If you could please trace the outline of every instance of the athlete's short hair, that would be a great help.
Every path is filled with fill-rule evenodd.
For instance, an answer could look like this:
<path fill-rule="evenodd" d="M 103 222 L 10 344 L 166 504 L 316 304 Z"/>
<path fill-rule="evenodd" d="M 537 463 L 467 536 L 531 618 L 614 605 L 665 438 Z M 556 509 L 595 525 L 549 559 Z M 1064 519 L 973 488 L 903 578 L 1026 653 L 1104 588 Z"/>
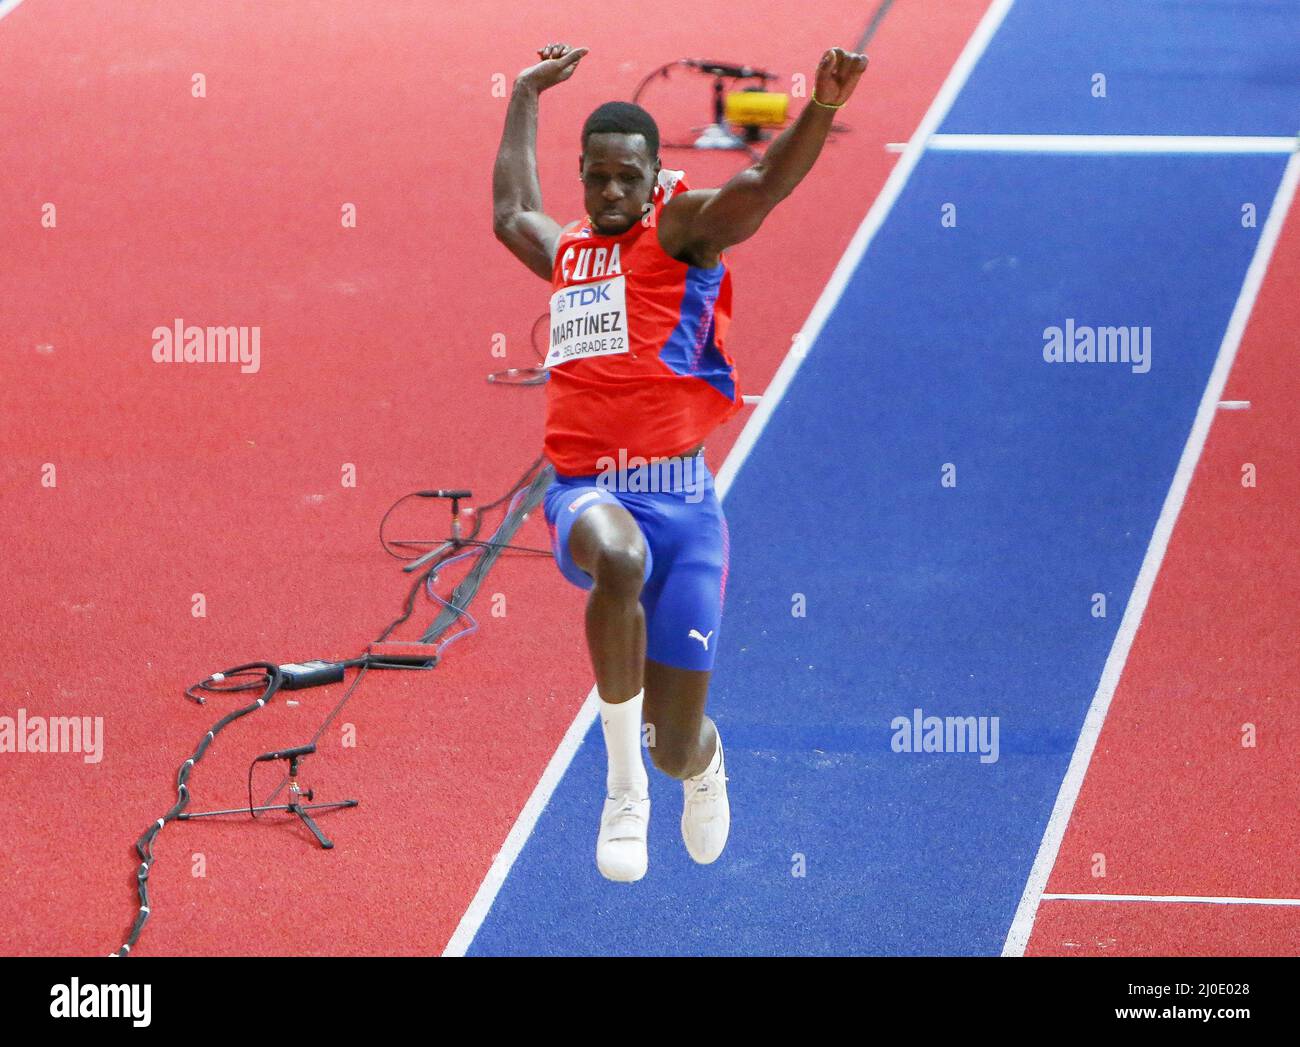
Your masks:
<path fill-rule="evenodd" d="M 634 103 L 622 101 L 610 101 L 601 105 L 592 112 L 583 125 L 581 139 L 583 151 L 587 148 L 589 136 L 594 133 L 640 134 L 644 136 L 652 163 L 659 155 L 659 131 L 653 118 L 645 109 Z"/>

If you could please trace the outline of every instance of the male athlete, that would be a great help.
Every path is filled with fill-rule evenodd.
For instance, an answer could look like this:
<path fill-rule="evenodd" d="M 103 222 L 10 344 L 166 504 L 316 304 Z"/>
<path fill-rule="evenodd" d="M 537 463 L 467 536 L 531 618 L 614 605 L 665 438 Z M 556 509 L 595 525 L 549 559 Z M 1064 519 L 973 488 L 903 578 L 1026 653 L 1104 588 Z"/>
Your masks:
<path fill-rule="evenodd" d="M 543 504 L 558 566 L 567 579 L 591 592 L 584 617 L 608 759 L 606 794 L 597 845 L 597 867 L 608 880 L 635 882 L 647 872 L 648 780 L 641 753 L 643 718 L 654 765 L 685 785 L 681 830 L 687 851 L 698 864 L 713 863 L 725 847 L 730 821 L 722 743 L 704 708 L 718 640 L 728 563 L 728 528 L 702 455 L 704 437 L 743 405 L 733 360 L 723 347 L 731 316 L 731 275 L 722 251 L 754 235 L 769 212 L 794 190 L 815 163 L 837 110 L 849 99 L 866 66 L 866 56 L 831 47 L 820 59 L 811 101 L 757 162 L 717 189 L 689 190 L 682 172 L 661 169 L 657 124 L 643 108 L 627 102 L 607 102 L 590 114 L 582 129 L 579 169 L 587 215 L 563 228 L 543 211 L 535 153 L 539 93 L 568 79 L 589 49 L 550 43 L 515 80 L 493 176 L 495 236 L 552 288 L 544 452 L 557 473 Z"/>

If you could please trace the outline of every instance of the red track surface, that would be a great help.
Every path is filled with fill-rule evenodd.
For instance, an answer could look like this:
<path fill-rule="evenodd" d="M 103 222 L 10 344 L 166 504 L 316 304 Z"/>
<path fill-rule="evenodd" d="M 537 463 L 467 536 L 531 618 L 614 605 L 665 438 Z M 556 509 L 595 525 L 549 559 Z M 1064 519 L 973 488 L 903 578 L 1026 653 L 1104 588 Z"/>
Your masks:
<path fill-rule="evenodd" d="M 1294 359 L 1294 332 L 1300 325 L 1300 211 L 1291 207 L 1226 387 L 1224 399 L 1252 401 L 1249 411 L 1218 411 L 1100 737 L 1047 889 L 1048 893 L 1300 899 L 1300 821 L 1300 735 L 1293 710 L 1300 667 L 1294 620 L 1300 601 L 1300 557 L 1297 552 L 1300 463 L 1294 452 L 1294 420 L 1300 382 Z M 1300 937 L 1300 907 L 1045 900 L 1027 948 L 1028 954 L 1295 955 Z M 1242 466 L 1256 465 L 1258 487 L 1242 487 Z M 1255 725 L 1256 746 L 1242 747 L 1244 724 Z M 1091 875 L 1095 854 L 1105 855 L 1105 878 Z"/>
<path fill-rule="evenodd" d="M 563 39 L 592 48 L 575 78 L 544 96 L 538 151 L 548 209 L 565 221 L 582 213 L 575 168 L 581 119 L 661 62 L 691 54 L 810 73 L 823 47 L 855 44 L 871 6 L 831 0 L 809 12 L 744 2 L 688 4 L 661 21 L 643 4 L 569 3 L 562 17 L 493 3 L 352 5 L 28 0 L 0 23 L 0 126 L 3 384 L 0 388 L 0 539 L 6 552 L 0 714 L 104 716 L 105 759 L 92 766 L 74 754 L 4 757 L 0 815 L 3 951 L 10 954 L 103 954 L 119 946 L 135 912 L 133 840 L 174 802 L 174 773 L 229 700 L 199 709 L 179 697 L 185 683 L 243 660 L 354 656 L 397 612 L 407 581 L 376 546 L 376 521 L 396 496 L 416 487 L 464 485 L 493 498 L 513 483 L 541 446 L 541 392 L 487 387 L 493 334 L 507 335 L 511 364 L 531 363 L 527 332 L 545 304 L 545 286 L 511 259 L 490 233 L 490 171 L 506 102 L 492 93 L 494 73 L 509 81 L 543 43 Z M 160 834 L 151 885 L 155 912 L 137 954 L 416 954 L 440 952 L 592 682 L 579 627 L 582 598 L 542 559 L 503 559 L 480 598 L 481 629 L 430 676 L 371 675 L 344 712 L 358 746 L 341 749 L 337 724 L 306 768 L 320 799 L 361 797 L 362 807 L 320 819 L 340 845 L 327 854 L 291 822 L 170 825 Z M 732 343 L 746 392 L 762 392 L 896 159 L 882 145 L 909 137 L 987 4 L 961 0 L 936 11 L 898 4 L 869 48 L 873 64 L 844 122 L 852 126 L 756 239 L 730 253 L 737 279 Z M 192 778 L 194 809 L 239 805 L 251 755 L 305 740 L 337 699 L 338 689 L 305 691 L 296 710 L 277 702 L 225 732 Z M 262 370 L 153 364 L 151 331 L 180 317 L 188 323 L 262 327 Z M 681 77 L 644 97 L 668 137 L 707 116 L 708 82 Z M 739 157 L 667 153 L 699 186 L 719 184 L 741 166 Z M 1280 432 L 1249 503 L 1260 513 L 1284 484 Z M 446 525 L 439 511 L 394 520 L 395 533 L 435 535 Z M 708 444 L 715 470 L 742 424 L 734 421 Z M 1252 772 L 1285 743 L 1264 733 Z M 1267 722 L 1264 692 L 1250 685 L 1252 717 Z M 340 228 L 342 203 L 357 204 L 358 229 Z M 57 204 L 58 229 L 39 227 L 44 202 Z M 544 545 L 544 526 L 531 520 L 519 540 Z M 507 595 L 507 617 L 487 615 L 495 591 Z M 190 97 L 192 74 L 207 76 L 207 98 Z M 40 486 L 43 463 L 57 466 L 57 488 Z M 191 617 L 191 594 L 205 594 L 207 618 Z M 357 487 L 340 486 L 343 464 L 356 465 Z"/>

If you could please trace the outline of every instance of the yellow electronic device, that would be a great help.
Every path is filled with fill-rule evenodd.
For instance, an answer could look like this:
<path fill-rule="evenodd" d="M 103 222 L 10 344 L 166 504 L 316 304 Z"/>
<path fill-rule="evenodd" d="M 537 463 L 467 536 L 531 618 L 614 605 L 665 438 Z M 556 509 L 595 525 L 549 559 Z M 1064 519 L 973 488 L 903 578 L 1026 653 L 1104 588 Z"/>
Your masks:
<path fill-rule="evenodd" d="M 786 122 L 788 113 L 788 95 L 784 93 L 768 92 L 756 88 L 730 92 L 726 95 L 724 115 L 727 122 L 734 125 L 766 127 L 780 126 Z"/>

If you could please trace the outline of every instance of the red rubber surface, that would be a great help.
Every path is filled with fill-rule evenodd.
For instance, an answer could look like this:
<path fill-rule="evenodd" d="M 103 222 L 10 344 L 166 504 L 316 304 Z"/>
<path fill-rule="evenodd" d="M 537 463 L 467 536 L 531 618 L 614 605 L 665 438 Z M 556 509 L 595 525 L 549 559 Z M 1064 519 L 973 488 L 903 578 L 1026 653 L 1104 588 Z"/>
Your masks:
<path fill-rule="evenodd" d="M 511 258 L 490 234 L 490 176 L 506 103 L 492 93 L 554 39 L 591 47 L 576 77 L 543 97 L 539 165 L 548 209 L 563 222 L 582 213 L 576 167 L 581 119 L 664 60 L 714 51 L 782 72 L 811 71 L 825 46 L 854 46 L 871 7 L 831 0 L 808 12 L 751 2 L 686 4 L 665 17 L 639 3 L 567 3 L 565 13 L 488 3 L 363 5 L 29 0 L 0 22 L 0 126 L 0 263 L 5 285 L 0 321 L 0 543 L 7 554 L 0 602 L 2 714 L 103 716 L 105 758 L 92 766 L 73 753 L 0 759 L 4 952 L 102 955 L 118 947 L 135 914 L 134 839 L 175 801 L 175 772 L 230 699 L 199 709 L 180 697 L 184 685 L 236 662 L 356 656 L 397 612 L 409 581 L 376 544 L 377 520 L 395 498 L 413 488 L 462 485 L 493 499 L 514 482 L 541 447 L 541 391 L 488 387 L 487 371 L 532 362 L 527 333 L 545 304 L 545 285 Z M 151 885 L 154 912 L 137 954 L 428 954 L 442 949 L 592 683 L 580 626 L 583 598 L 543 559 L 504 558 L 475 605 L 483 626 L 430 675 L 371 674 L 304 771 L 319 800 L 359 797 L 361 807 L 320 817 L 338 848 L 322 852 L 296 822 L 171 824 L 159 836 Z M 749 393 L 764 389 L 896 160 L 883 144 L 909 138 L 987 5 L 983 0 L 955 0 L 942 6 L 896 5 L 869 48 L 873 63 L 843 122 L 852 126 L 755 239 L 733 250 L 736 318 L 730 339 Z M 341 693 L 338 688 L 289 694 L 224 733 L 193 775 L 194 810 L 239 805 L 252 755 L 305 741 Z M 261 327 L 261 371 L 152 362 L 152 329 L 174 322 Z M 682 77 L 644 97 L 667 134 L 708 118 L 709 81 Z M 699 186 L 718 185 L 743 165 L 739 156 L 670 153 Z M 446 509 L 421 505 L 392 522 L 400 536 L 442 535 Z M 709 463 L 719 468 L 745 416 L 709 440 Z M 545 526 L 533 519 L 518 540 L 544 546 Z M 357 205 L 358 228 L 340 228 L 342 203 Z M 43 203 L 57 205 L 57 229 L 40 228 Z M 495 334 L 507 336 L 508 361 L 490 355 Z M 489 614 L 492 593 L 506 594 L 506 617 Z M 206 76 L 207 98 L 191 97 L 193 74 Z M 44 463 L 57 467 L 55 488 L 40 486 Z M 194 593 L 206 598 L 206 618 L 191 616 Z"/>
<path fill-rule="evenodd" d="M 1300 391 L 1293 334 L 1300 324 L 1300 211 L 1292 205 L 1224 391 L 1224 400 L 1250 400 L 1250 410 L 1218 410 L 1098 743 L 1046 892 L 1300 899 L 1300 819 L 1300 723 L 1294 713 L 1300 659 L 1294 625 L 1300 602 L 1300 462 L 1294 452 L 1294 418 Z M 1300 937 L 1300 908 L 1049 901 L 1043 901 L 1027 951 L 1031 954 L 1070 954 L 1090 950 L 1118 954 L 1295 954 Z M 1256 466 L 1257 487 L 1242 487 L 1243 463 Z M 1094 854 L 1105 856 L 1105 878 L 1093 877 Z M 1246 724 L 1254 725 L 1255 746 L 1242 746 Z"/>

